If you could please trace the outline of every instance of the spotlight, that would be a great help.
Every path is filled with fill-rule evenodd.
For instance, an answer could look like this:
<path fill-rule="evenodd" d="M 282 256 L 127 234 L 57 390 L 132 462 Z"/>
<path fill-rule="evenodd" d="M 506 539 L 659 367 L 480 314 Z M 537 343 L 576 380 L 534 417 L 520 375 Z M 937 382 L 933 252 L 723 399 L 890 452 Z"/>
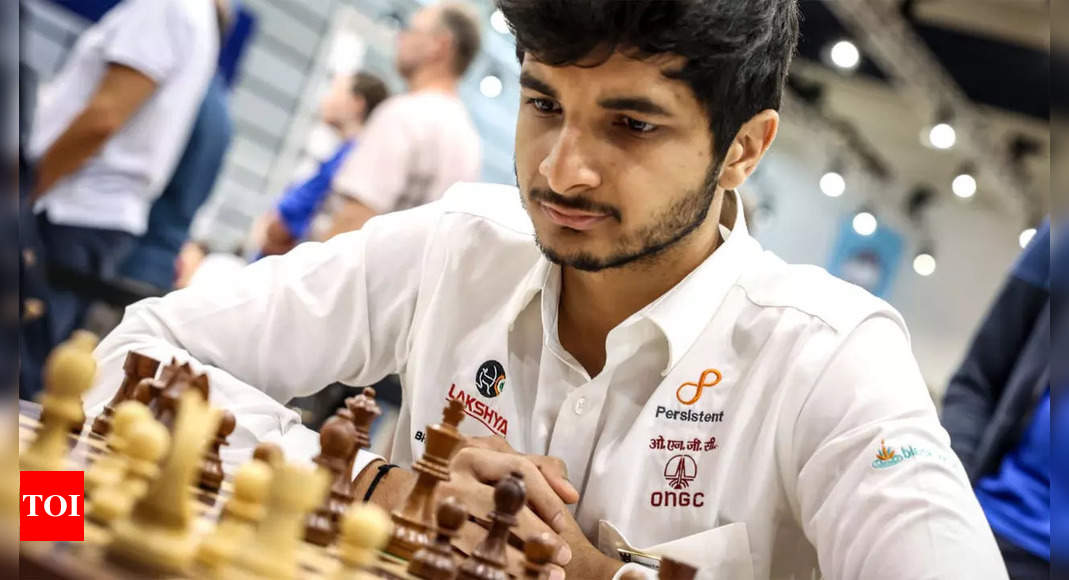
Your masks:
<path fill-rule="evenodd" d="M 483 95 L 489 98 L 495 98 L 501 94 L 503 87 L 502 81 L 496 76 L 491 74 L 484 77 L 480 82 L 480 90 Z"/>
<path fill-rule="evenodd" d="M 501 10 L 498 9 L 493 12 L 490 17 L 490 21 L 492 28 L 501 34 L 508 34 L 509 30 L 507 21 Z"/>
<path fill-rule="evenodd" d="M 952 190 L 955 195 L 963 199 L 971 198 L 976 193 L 977 187 L 977 183 L 974 177 L 969 172 L 962 172 L 953 179 L 952 184 Z"/>
<path fill-rule="evenodd" d="M 841 196 L 845 192 L 846 184 L 842 175 L 834 169 L 824 174 L 819 181 L 819 185 L 822 192 L 826 195 L 833 198 Z"/>
<path fill-rule="evenodd" d="M 854 231 L 860 235 L 865 236 L 871 235 L 876 231 L 878 224 L 876 217 L 871 212 L 864 210 L 857 213 L 854 217 L 852 223 Z"/>
<path fill-rule="evenodd" d="M 919 275 L 925 277 L 930 276 L 936 269 L 936 261 L 933 255 L 928 251 L 922 251 L 916 255 L 913 262 L 914 271 Z"/>
<path fill-rule="evenodd" d="M 1019 244 L 1022 249 L 1025 248 L 1032 239 L 1036 233 L 1036 228 L 1028 228 L 1020 233 L 1019 238 Z"/>
<path fill-rule="evenodd" d="M 928 139 L 932 146 L 938 149 L 945 150 L 952 148 L 956 142 L 956 130 L 948 123 L 942 122 L 935 125 L 929 130 Z"/>
<path fill-rule="evenodd" d="M 848 70 L 853 70 L 860 64 L 860 52 L 855 44 L 847 40 L 840 40 L 833 45 L 830 51 L 830 56 L 834 65 L 841 69 Z"/>

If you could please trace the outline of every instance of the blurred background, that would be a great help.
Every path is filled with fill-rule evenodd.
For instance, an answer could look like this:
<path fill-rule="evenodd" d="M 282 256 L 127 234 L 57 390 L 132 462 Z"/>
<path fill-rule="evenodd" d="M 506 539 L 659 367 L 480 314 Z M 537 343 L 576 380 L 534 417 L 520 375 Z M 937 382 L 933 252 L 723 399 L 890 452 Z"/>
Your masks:
<path fill-rule="evenodd" d="M 1045 213 L 1049 188 L 1049 27 L 1046 0 L 803 0 L 802 42 L 791 75 L 781 136 L 743 192 L 757 239 L 788 261 L 819 265 L 880 295 L 902 312 L 911 330 L 914 350 L 936 402 L 962 358 L 970 338 L 1013 261 Z M 211 252 L 250 255 L 250 230 L 258 217 L 271 209 L 292 181 L 311 174 L 338 146 L 338 138 L 320 121 L 319 104 L 334 75 L 361 70 L 380 76 L 395 95 L 405 88 L 394 66 L 395 35 L 421 3 L 415 0 L 243 0 L 233 5 L 234 18 L 220 57 L 220 74 L 226 79 L 233 135 L 210 195 L 197 213 L 189 234 Z M 482 140 L 481 178 L 489 182 L 512 183 L 513 124 L 518 104 L 518 65 L 506 24 L 489 0 L 477 1 L 483 31 L 480 52 L 462 80 L 459 91 Z M 118 2 L 114 0 L 27 0 L 21 1 L 23 45 L 21 66 L 43 85 L 59 70 L 80 34 Z M 98 314 L 98 324 L 106 326 L 115 320 Z"/>

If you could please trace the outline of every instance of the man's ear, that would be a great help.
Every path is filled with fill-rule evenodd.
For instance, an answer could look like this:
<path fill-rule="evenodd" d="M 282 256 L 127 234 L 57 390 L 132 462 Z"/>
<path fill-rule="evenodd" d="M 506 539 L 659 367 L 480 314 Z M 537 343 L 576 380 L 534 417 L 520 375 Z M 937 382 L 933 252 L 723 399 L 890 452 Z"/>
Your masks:
<path fill-rule="evenodd" d="M 775 110 L 767 109 L 755 115 L 740 128 L 727 152 L 718 185 L 725 190 L 736 189 L 742 185 L 755 169 L 773 142 L 777 134 L 779 125 L 779 115 Z"/>

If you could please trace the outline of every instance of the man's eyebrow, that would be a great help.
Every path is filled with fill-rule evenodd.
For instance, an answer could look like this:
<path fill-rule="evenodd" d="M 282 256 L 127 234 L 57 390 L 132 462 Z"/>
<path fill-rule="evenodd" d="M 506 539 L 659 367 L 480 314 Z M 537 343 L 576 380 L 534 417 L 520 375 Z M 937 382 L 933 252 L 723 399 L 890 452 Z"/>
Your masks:
<path fill-rule="evenodd" d="M 617 97 L 601 99 L 597 102 L 601 107 L 612 110 L 621 111 L 629 111 L 660 116 L 671 117 L 672 115 L 668 110 L 648 98 L 639 96 L 632 97 Z"/>
<path fill-rule="evenodd" d="M 536 77 L 527 71 L 522 71 L 520 77 L 520 85 L 544 94 L 554 99 L 558 98 L 556 90 L 547 83 Z"/>

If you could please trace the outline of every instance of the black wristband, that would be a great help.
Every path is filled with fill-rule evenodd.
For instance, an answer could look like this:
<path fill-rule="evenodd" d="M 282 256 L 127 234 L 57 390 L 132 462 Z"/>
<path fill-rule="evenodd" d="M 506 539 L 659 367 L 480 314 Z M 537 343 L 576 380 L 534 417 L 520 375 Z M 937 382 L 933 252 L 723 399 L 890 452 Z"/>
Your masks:
<path fill-rule="evenodd" d="M 396 464 L 386 464 L 385 465 L 379 466 L 376 474 L 368 488 L 363 498 L 363 502 L 368 502 L 371 498 L 374 490 L 390 469 L 398 467 Z"/>

